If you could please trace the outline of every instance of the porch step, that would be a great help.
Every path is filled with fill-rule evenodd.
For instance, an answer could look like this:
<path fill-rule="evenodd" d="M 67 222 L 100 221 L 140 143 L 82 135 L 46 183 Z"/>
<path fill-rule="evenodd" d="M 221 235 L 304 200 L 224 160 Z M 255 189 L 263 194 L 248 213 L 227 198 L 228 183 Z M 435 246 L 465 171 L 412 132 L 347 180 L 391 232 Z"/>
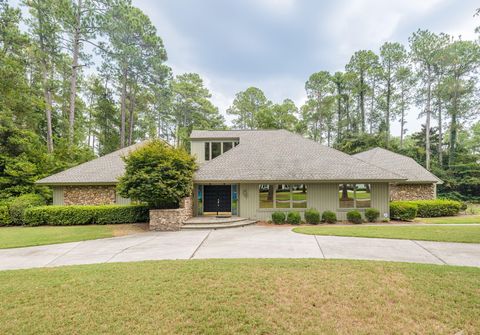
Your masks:
<path fill-rule="evenodd" d="M 210 216 L 200 216 L 198 217 L 194 217 L 189 219 L 184 223 L 187 224 L 206 224 L 210 225 L 213 224 L 226 224 L 238 222 L 246 220 L 247 219 L 237 216 L 222 217 Z"/>
<path fill-rule="evenodd" d="M 243 227 L 249 225 L 255 224 L 257 221 L 253 220 L 243 219 L 231 222 L 217 223 L 188 223 L 184 224 L 181 228 L 182 230 L 203 229 L 217 229 L 234 228 Z"/>

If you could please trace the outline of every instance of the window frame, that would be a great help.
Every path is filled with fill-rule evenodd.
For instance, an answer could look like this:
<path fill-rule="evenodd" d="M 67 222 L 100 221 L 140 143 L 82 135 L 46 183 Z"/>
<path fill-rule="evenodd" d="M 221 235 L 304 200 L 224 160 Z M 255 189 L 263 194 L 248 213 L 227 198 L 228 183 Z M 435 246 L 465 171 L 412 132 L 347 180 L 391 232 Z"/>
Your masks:
<path fill-rule="evenodd" d="M 273 184 L 264 183 L 262 184 L 258 184 L 258 209 L 261 211 L 287 211 L 294 210 L 303 211 L 308 208 L 308 184 Z M 289 207 L 277 207 L 277 190 L 279 185 L 287 185 L 289 188 Z M 261 193 L 260 188 L 265 185 L 273 187 L 272 207 L 262 207 L 259 205 L 261 204 L 260 195 Z M 305 207 L 294 207 L 294 200 L 293 194 L 294 186 L 299 186 L 304 185 L 305 189 Z"/>
<path fill-rule="evenodd" d="M 223 140 L 219 139 L 219 140 L 204 141 L 204 157 L 205 161 L 209 161 L 213 159 L 212 156 L 213 151 L 212 149 L 213 143 L 220 143 L 220 154 L 214 158 L 221 156 L 226 152 L 233 149 L 234 148 L 239 144 L 239 140 Z M 224 150 L 224 143 L 231 143 L 231 148 L 227 150 Z M 207 156 L 207 152 L 208 150 L 208 155 Z M 208 145 L 208 149 L 207 148 Z"/>
<path fill-rule="evenodd" d="M 338 183 L 337 194 L 337 198 L 338 200 L 337 205 L 338 210 L 342 211 L 355 209 L 356 210 L 364 210 L 368 208 L 371 208 L 372 202 L 372 191 L 371 183 L 340 183 L 339 185 Z M 354 206 L 352 207 L 341 207 L 340 204 L 341 200 L 339 196 L 341 191 L 341 186 L 344 185 L 353 185 L 353 202 Z M 369 196 L 370 206 L 364 207 L 358 207 L 357 204 L 357 185 L 368 185 L 367 189 L 369 189 Z"/>

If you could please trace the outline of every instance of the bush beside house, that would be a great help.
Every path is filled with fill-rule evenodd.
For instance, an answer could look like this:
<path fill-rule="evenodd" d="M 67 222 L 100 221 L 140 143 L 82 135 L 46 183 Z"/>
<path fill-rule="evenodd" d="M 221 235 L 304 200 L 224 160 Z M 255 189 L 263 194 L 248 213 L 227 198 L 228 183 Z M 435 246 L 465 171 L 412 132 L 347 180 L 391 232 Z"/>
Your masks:
<path fill-rule="evenodd" d="M 377 221 L 380 215 L 380 213 L 377 209 L 371 208 L 367 208 L 365 211 L 365 217 L 369 222 L 373 222 Z"/>
<path fill-rule="evenodd" d="M 336 213 L 332 211 L 327 211 L 329 210 L 322 212 L 322 221 L 331 224 L 336 223 L 337 220 Z"/>
<path fill-rule="evenodd" d="M 296 211 L 291 211 L 293 212 L 289 212 L 287 216 L 287 223 L 291 224 L 298 225 L 301 223 L 301 217 L 300 213 Z"/>
<path fill-rule="evenodd" d="M 462 208 L 463 207 L 461 202 L 452 200 L 445 200 L 438 199 L 434 200 L 403 201 L 395 201 L 390 203 L 390 218 L 405 221 L 410 221 L 417 217 L 430 217 L 451 216 L 458 215 Z"/>
<path fill-rule="evenodd" d="M 27 209 L 33 207 L 45 205 L 46 203 L 45 199 L 39 194 L 29 193 L 30 194 L 25 194 L 15 198 L 8 202 L 7 206 L 8 206 L 10 220 L 10 224 L 15 225 L 20 225 L 24 224 L 24 214 Z"/>
<path fill-rule="evenodd" d="M 320 212 L 317 210 L 313 208 L 309 208 L 311 209 L 307 209 L 304 214 L 305 220 L 307 224 L 319 224 L 320 222 Z"/>
<path fill-rule="evenodd" d="M 354 210 L 347 212 L 347 220 L 352 223 L 357 224 L 361 224 L 363 220 L 362 219 L 361 213 L 357 210 Z"/>
<path fill-rule="evenodd" d="M 284 224 L 286 219 L 286 216 L 284 212 L 273 212 L 271 216 L 272 216 L 272 222 L 275 224 Z"/>
<path fill-rule="evenodd" d="M 184 150 L 180 148 L 175 148 L 160 140 L 153 140 L 128 155 L 129 156 L 123 158 L 125 162 L 125 174 L 119 180 L 117 189 L 122 197 L 138 201 L 147 204 L 150 209 L 177 208 L 183 198 L 191 195 L 193 184 L 193 175 L 196 168 L 195 160 Z"/>
<path fill-rule="evenodd" d="M 49 225 L 67 226 L 72 225 L 103 224 L 138 223 L 148 222 L 148 206 L 142 205 L 110 205 L 80 206 L 45 206 L 28 208 L 25 212 L 25 224 L 30 226 Z"/>

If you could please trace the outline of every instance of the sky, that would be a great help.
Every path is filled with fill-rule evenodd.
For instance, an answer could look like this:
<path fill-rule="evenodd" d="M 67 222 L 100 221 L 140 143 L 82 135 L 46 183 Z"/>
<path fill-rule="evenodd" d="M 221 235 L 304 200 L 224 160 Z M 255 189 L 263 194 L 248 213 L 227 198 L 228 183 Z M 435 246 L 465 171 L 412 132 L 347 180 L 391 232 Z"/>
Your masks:
<path fill-rule="evenodd" d="M 408 37 L 417 29 L 428 29 L 437 33 L 443 32 L 464 39 L 477 39 L 473 29 L 480 24 L 480 18 L 473 16 L 480 3 L 473 0 L 407 0 L 398 1 L 372 0 L 203 0 L 133 0 L 133 4 L 143 10 L 152 20 L 164 42 L 168 55 L 168 64 L 176 75 L 187 72 L 199 73 L 212 94 L 212 101 L 230 123 L 231 118 L 225 114 L 236 94 L 251 86 L 261 88 L 272 102 L 280 102 L 287 98 L 293 99 L 299 107 L 306 99 L 304 83 L 312 73 L 324 70 L 333 72 L 342 70 L 354 52 L 363 49 L 369 49 L 376 52 L 385 41 L 408 43 Z M 419 130 L 422 120 L 417 119 L 418 110 L 409 112 L 407 128 L 410 132 Z M 400 127 L 396 121 L 392 126 L 393 135 L 399 135 Z"/>

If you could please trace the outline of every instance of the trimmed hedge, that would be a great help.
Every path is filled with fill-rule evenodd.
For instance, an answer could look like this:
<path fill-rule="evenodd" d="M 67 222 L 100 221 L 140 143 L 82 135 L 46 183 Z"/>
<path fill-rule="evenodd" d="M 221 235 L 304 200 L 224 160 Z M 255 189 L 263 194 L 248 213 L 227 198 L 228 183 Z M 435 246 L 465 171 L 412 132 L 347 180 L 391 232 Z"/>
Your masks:
<path fill-rule="evenodd" d="M 451 216 L 458 215 L 461 210 L 462 210 L 463 206 L 461 202 L 453 200 L 448 200 L 436 199 L 434 200 L 401 201 L 395 201 L 390 203 L 390 216 L 393 218 L 403 220 L 413 220 L 416 216 L 421 217 L 432 217 Z M 412 206 L 416 208 L 415 215 L 413 212 Z"/>
<path fill-rule="evenodd" d="M 352 223 L 357 224 L 361 224 L 362 222 L 362 218 L 361 213 L 357 210 L 354 210 L 347 212 L 347 220 Z"/>
<path fill-rule="evenodd" d="M 320 212 L 317 210 L 313 208 L 309 209 L 307 209 L 304 214 L 306 223 L 309 224 L 319 224 L 320 222 Z"/>
<path fill-rule="evenodd" d="M 380 213 L 377 209 L 371 208 L 367 208 L 365 211 L 365 217 L 369 222 L 373 222 L 377 221 L 380 215 Z"/>
<path fill-rule="evenodd" d="M 336 223 L 337 219 L 336 213 L 332 211 L 326 210 L 328 211 L 324 211 L 322 215 L 322 221 L 331 224 Z"/>
<path fill-rule="evenodd" d="M 432 217 L 451 216 L 458 215 L 462 208 L 462 203 L 458 201 L 452 200 L 445 200 L 438 199 L 434 200 L 426 200 L 410 201 L 410 203 L 416 204 L 418 208 L 417 217 Z"/>
<path fill-rule="evenodd" d="M 293 212 L 289 212 L 287 216 L 287 223 L 292 224 L 299 225 L 301 222 L 301 217 L 300 213 L 296 211 L 291 211 Z"/>
<path fill-rule="evenodd" d="M 149 210 L 147 206 L 143 205 L 101 205 L 99 206 L 45 206 L 30 208 L 25 211 L 25 223 L 30 226 L 49 225 L 67 226 L 72 225 L 103 224 L 110 224 L 131 223 L 148 222 L 149 216 Z"/>
<path fill-rule="evenodd" d="M 38 206 L 42 206 L 46 204 L 45 199 L 40 195 L 31 193 L 29 194 L 25 194 L 11 200 L 8 205 L 11 222 L 12 225 L 20 225 L 25 224 L 25 220 L 24 215 L 25 211 L 29 208 Z"/>
<path fill-rule="evenodd" d="M 418 210 L 418 206 L 415 204 L 408 202 L 395 201 L 390 203 L 390 217 L 393 219 L 404 221 L 412 221 L 417 215 Z"/>
<path fill-rule="evenodd" d="M 8 206 L 4 205 L 0 205 L 0 226 L 4 226 L 11 225 L 11 219 Z"/>
<path fill-rule="evenodd" d="M 284 212 L 274 212 L 271 214 L 272 218 L 272 222 L 275 224 L 284 224 L 286 219 L 286 216 Z"/>

